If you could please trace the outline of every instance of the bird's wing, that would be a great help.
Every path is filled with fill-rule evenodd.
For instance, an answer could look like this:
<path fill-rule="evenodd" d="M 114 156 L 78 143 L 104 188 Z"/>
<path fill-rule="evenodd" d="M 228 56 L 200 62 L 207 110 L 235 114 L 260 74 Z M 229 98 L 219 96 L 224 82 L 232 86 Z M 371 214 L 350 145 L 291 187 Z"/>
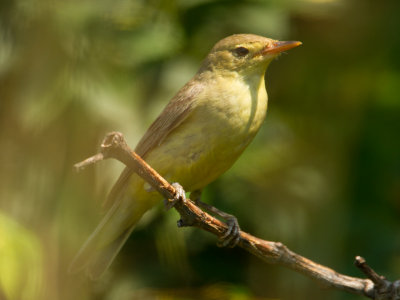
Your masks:
<path fill-rule="evenodd" d="M 193 106 L 193 100 L 199 91 L 197 87 L 192 84 L 186 84 L 168 104 L 157 118 L 151 125 L 139 142 L 135 149 L 136 153 L 143 158 L 145 158 L 148 152 L 162 143 L 168 135 L 186 119 L 192 110 Z"/>
<path fill-rule="evenodd" d="M 194 100 L 196 97 L 203 89 L 202 85 L 197 81 L 192 80 L 187 83 L 171 100 L 154 122 L 150 126 L 135 148 L 135 152 L 144 159 L 149 152 L 154 148 L 160 145 L 170 133 L 182 123 L 190 114 L 193 110 L 194 104 Z M 107 211 L 114 202 L 118 200 L 123 193 L 126 187 L 130 177 L 135 172 L 128 167 L 126 167 L 123 171 L 111 190 L 107 198 L 103 204 L 103 206 Z"/>

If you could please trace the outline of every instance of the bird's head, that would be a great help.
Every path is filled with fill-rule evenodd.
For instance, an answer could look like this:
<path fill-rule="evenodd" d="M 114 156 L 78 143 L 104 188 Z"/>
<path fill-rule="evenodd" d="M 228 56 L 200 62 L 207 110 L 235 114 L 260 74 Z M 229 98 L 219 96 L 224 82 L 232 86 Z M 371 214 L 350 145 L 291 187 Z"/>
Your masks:
<path fill-rule="evenodd" d="M 301 45 L 301 42 L 297 41 L 279 41 L 252 34 L 235 34 L 221 40 L 213 47 L 203 63 L 202 70 L 223 71 L 234 71 L 240 73 L 252 73 L 258 71 L 264 72 L 269 63 L 282 52 Z"/>

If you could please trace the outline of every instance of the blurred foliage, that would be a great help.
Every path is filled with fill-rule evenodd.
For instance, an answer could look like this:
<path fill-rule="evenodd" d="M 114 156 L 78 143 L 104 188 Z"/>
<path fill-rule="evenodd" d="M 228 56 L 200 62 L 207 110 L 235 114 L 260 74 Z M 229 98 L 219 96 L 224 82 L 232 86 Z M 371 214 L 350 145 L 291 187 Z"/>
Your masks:
<path fill-rule="evenodd" d="M 43 266 L 42 250 L 40 244 L 35 236 L 23 228 L 14 221 L 5 216 L 0 213 L 0 234 L 1 238 L 0 245 L 0 293 L 1 299 L 37 299 L 40 295 L 40 289 L 43 285 L 41 281 L 43 278 L 42 264 Z M 28 265 L 29 267 L 29 272 L 25 272 Z"/>
<path fill-rule="evenodd" d="M 161 206 L 145 216 L 107 275 L 98 282 L 87 281 L 83 275 L 71 276 L 66 273 L 67 264 L 101 217 L 100 204 L 122 167 L 117 162 L 105 162 L 78 174 L 73 173 L 72 165 L 95 152 L 104 134 L 112 130 L 123 131 L 132 147 L 169 99 L 196 71 L 202 59 L 217 40 L 234 33 L 247 32 L 279 39 L 302 40 L 303 46 L 283 55 L 267 71 L 267 84 L 270 100 L 268 119 L 253 143 L 229 172 L 206 189 L 205 200 L 237 216 L 243 229 L 263 238 L 281 241 L 297 252 L 346 274 L 362 276 L 352 265 L 354 255 L 363 255 L 374 268 L 392 280 L 400 277 L 400 36 L 400 1 L 344 0 L 249 0 L 243 1 L 217 0 L 101 0 L 95 1 L 13 0 L 0 2 L 0 175 L 0 299 L 329 299 L 361 299 L 341 292 L 321 289 L 308 279 L 280 267 L 265 264 L 239 249 L 220 249 L 215 246 L 215 238 L 194 228 L 176 229 L 176 212 L 164 212 Z"/>

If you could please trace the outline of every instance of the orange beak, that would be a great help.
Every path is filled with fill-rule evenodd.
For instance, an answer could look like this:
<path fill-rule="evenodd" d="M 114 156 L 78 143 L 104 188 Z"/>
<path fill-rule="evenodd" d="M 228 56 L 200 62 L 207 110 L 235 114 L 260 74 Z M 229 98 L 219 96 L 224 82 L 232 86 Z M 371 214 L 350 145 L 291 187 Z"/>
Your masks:
<path fill-rule="evenodd" d="M 299 41 L 276 41 L 270 46 L 263 49 L 261 54 L 263 55 L 270 54 L 275 54 L 280 53 L 284 51 L 288 50 L 301 45 L 303 43 Z"/>

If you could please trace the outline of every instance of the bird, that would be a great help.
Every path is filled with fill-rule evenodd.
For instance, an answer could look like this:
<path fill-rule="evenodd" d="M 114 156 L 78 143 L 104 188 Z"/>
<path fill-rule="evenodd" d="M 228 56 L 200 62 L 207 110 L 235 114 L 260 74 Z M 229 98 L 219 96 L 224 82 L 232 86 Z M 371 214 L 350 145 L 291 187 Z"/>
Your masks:
<path fill-rule="evenodd" d="M 205 207 L 226 218 L 229 229 L 224 237 L 228 242 L 224 245 L 237 241 L 238 225 L 236 218 L 200 201 L 201 190 L 229 169 L 253 139 L 263 123 L 266 116 L 268 99 L 265 83 L 265 75 L 268 65 L 283 52 L 303 44 L 298 41 L 280 41 L 253 34 L 235 34 L 222 39 L 214 45 L 202 63 L 198 71 L 177 93 L 169 102 L 145 133 L 135 148 L 136 153 L 168 181 L 176 183 L 175 187 L 181 187 Z M 69 271 L 73 273 L 84 270 L 90 278 L 97 279 L 107 270 L 143 215 L 162 200 L 162 196 L 153 190 L 130 168 L 126 167 L 112 188 L 105 202 L 106 212 L 100 223 L 81 248 L 70 264 Z"/>

